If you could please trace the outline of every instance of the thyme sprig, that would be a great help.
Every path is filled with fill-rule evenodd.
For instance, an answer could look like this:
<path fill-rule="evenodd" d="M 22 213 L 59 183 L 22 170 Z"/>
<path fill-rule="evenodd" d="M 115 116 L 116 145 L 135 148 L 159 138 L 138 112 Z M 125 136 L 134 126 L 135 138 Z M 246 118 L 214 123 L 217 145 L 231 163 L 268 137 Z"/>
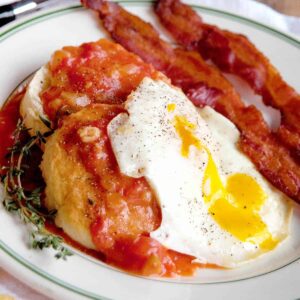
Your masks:
<path fill-rule="evenodd" d="M 46 220 L 55 216 L 56 210 L 47 211 L 42 207 L 41 198 L 42 188 L 39 187 L 32 190 L 24 188 L 22 178 L 29 167 L 23 161 L 31 156 L 32 148 L 36 145 L 40 145 L 46 143 L 46 139 L 53 133 L 49 121 L 41 117 L 41 121 L 46 125 L 49 130 L 44 133 L 37 131 L 28 139 L 24 140 L 23 136 L 32 129 L 26 127 L 23 121 L 19 119 L 13 135 L 14 137 L 14 143 L 12 147 L 8 149 L 7 157 L 9 161 L 8 167 L 2 167 L 2 174 L 0 179 L 4 186 L 4 196 L 3 205 L 7 211 L 17 214 L 24 223 L 31 225 L 32 229 L 30 233 L 30 237 L 31 247 L 35 249 L 53 248 L 56 252 L 55 257 L 64 259 L 72 254 L 69 250 L 62 245 L 63 239 L 48 232 L 45 228 L 45 224 Z"/>

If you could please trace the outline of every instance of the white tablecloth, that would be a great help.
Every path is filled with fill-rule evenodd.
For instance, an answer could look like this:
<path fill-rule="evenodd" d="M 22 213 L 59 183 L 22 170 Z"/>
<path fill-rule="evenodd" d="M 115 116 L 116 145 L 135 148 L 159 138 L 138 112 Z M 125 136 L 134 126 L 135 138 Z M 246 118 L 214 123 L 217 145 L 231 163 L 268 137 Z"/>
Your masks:
<path fill-rule="evenodd" d="M 231 12 L 242 15 L 246 17 L 251 18 L 284 31 L 299 35 L 300 35 L 300 18 L 285 16 L 260 3 L 250 0 L 185 0 L 188 2 L 198 2 L 202 5 L 205 5 Z M 34 291 L 10 275 L 4 270 L 0 268 L 0 299 L 1 300 L 1 295 L 8 295 L 12 296 L 17 300 L 49 300 L 49 299 Z M 7 0 L 0 0 L 1 5 L 13 1 Z M 64 0 L 65 4 L 74 0 Z"/>

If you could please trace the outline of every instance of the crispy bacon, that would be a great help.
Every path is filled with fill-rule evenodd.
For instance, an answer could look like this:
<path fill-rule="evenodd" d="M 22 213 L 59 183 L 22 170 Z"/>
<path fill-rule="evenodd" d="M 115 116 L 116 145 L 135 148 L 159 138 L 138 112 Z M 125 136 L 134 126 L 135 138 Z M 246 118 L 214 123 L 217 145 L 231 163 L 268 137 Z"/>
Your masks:
<path fill-rule="evenodd" d="M 206 64 L 200 55 L 192 51 L 188 51 L 178 48 L 174 49 L 171 45 L 160 39 L 159 35 L 153 26 L 128 12 L 116 3 L 99 0 L 82 0 L 83 4 L 97 11 L 103 22 L 104 26 L 114 39 L 130 51 L 134 52 L 147 62 L 153 64 L 155 68 L 166 74 L 176 86 L 181 87 L 195 105 L 200 106 L 206 104 L 211 106 L 231 120 L 241 131 L 240 147 L 250 158 L 259 170 L 271 183 L 296 201 L 300 202 L 300 171 L 299 167 L 286 148 L 281 145 L 270 131 L 261 114 L 254 106 L 246 107 L 232 86 L 215 67 Z"/>
<path fill-rule="evenodd" d="M 199 51 L 204 58 L 212 60 L 222 71 L 232 73 L 247 81 L 256 93 L 261 95 L 265 104 L 280 110 L 282 116 L 281 125 L 277 133 L 280 141 L 292 150 L 296 157 L 300 158 L 300 95 L 284 81 L 278 71 L 272 66 L 270 62 L 245 36 L 227 31 L 214 26 L 203 23 L 201 17 L 187 5 L 183 4 L 178 0 L 158 0 L 155 10 L 162 23 L 177 41 L 187 49 L 197 51 Z"/>
<path fill-rule="evenodd" d="M 200 106 L 208 104 L 213 106 L 221 96 L 229 100 L 237 98 L 238 103 L 239 97 L 232 86 L 215 67 L 210 66 L 206 64 L 199 54 L 181 49 L 175 49 L 168 43 L 160 39 L 159 35 L 152 25 L 129 13 L 116 3 L 99 0 L 82 0 L 83 4 L 98 11 L 105 27 L 114 39 L 128 50 L 140 56 L 144 61 L 153 65 L 156 69 L 161 71 L 171 78 L 173 84 L 182 88 L 185 93 L 189 95 L 192 100 Z"/>

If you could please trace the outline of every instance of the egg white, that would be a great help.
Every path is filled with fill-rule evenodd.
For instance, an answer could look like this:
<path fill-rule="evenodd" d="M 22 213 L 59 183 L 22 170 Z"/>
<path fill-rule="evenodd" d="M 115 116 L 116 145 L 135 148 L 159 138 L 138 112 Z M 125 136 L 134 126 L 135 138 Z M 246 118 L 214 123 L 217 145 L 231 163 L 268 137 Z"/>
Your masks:
<path fill-rule="evenodd" d="M 259 214 L 274 239 L 281 242 L 288 236 L 291 209 L 287 199 L 284 195 L 270 185 L 260 174 L 252 163 L 237 147 L 239 132 L 232 123 L 210 108 L 198 109 L 189 101 L 182 91 L 163 82 L 145 78 L 136 90 L 129 96 L 125 105 L 128 112 L 119 115 L 111 121 L 108 127 L 108 132 L 114 153 L 118 162 L 121 172 L 129 176 L 137 178 L 144 176 L 155 192 L 160 203 L 162 214 L 162 225 L 150 235 L 168 248 L 176 251 L 194 256 L 202 263 L 210 263 L 226 267 L 235 267 L 264 253 L 266 250 L 255 244 L 241 241 L 219 226 L 208 211 L 208 206 L 203 201 L 201 185 L 208 158 L 206 153 L 191 146 L 188 158 L 182 156 L 181 149 L 181 141 L 177 134 L 173 124 L 174 115 L 178 114 L 187 118 L 191 123 L 196 124 L 195 135 L 210 151 L 217 166 L 220 175 L 224 181 L 229 174 L 242 173 L 249 175 L 256 180 L 267 196 Z M 169 104 L 175 104 L 176 108 L 173 113 L 167 110 Z"/>

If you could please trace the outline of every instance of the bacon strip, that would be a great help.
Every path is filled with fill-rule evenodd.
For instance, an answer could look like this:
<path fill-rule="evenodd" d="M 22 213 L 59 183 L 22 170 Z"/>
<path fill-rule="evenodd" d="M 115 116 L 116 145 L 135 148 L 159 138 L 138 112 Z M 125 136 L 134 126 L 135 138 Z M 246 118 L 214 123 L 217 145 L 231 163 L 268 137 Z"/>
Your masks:
<path fill-rule="evenodd" d="M 160 39 L 159 35 L 153 27 L 139 18 L 129 13 L 123 9 L 116 3 L 99 0 L 83 0 L 83 4 L 98 11 L 105 27 L 114 39 L 128 50 L 140 56 L 144 61 L 153 65 L 156 69 L 161 71 L 171 78 L 174 85 L 181 87 L 186 94 L 196 103 L 200 105 L 208 104 L 213 106 L 221 95 L 227 99 L 239 98 L 232 86 L 217 69 L 206 64 L 202 58 L 197 53 L 193 53 L 180 49 L 175 49 L 168 43 Z M 185 68 L 181 67 L 185 64 Z"/>
<path fill-rule="evenodd" d="M 289 151 L 279 143 L 270 131 L 261 114 L 254 106 L 246 107 L 231 85 L 216 68 L 206 64 L 200 55 L 195 52 L 186 51 L 178 48 L 174 49 L 171 45 L 160 39 L 159 34 L 150 24 L 131 14 L 115 3 L 101 0 L 82 0 L 83 4 L 97 11 L 103 22 L 104 26 L 114 39 L 130 51 L 134 52 L 147 62 L 153 64 L 155 68 L 166 74 L 176 86 L 181 87 L 194 104 L 198 106 L 209 105 L 227 117 L 238 127 L 241 132 L 240 147 L 250 158 L 262 174 L 276 187 L 300 203 L 300 168 L 290 155 Z"/>
<path fill-rule="evenodd" d="M 162 23 L 176 40 L 176 41 L 189 50 L 199 51 L 204 58 L 212 60 L 222 71 L 235 74 L 248 82 L 255 92 L 262 96 L 265 104 L 280 110 L 282 118 L 280 127 L 277 132 L 277 135 L 283 144 L 290 148 L 296 157 L 300 158 L 300 95 L 284 81 L 277 70 L 272 66 L 270 62 L 245 36 L 227 31 L 214 26 L 203 23 L 201 17 L 187 5 L 183 4 L 178 0 L 158 0 L 155 10 Z"/>

